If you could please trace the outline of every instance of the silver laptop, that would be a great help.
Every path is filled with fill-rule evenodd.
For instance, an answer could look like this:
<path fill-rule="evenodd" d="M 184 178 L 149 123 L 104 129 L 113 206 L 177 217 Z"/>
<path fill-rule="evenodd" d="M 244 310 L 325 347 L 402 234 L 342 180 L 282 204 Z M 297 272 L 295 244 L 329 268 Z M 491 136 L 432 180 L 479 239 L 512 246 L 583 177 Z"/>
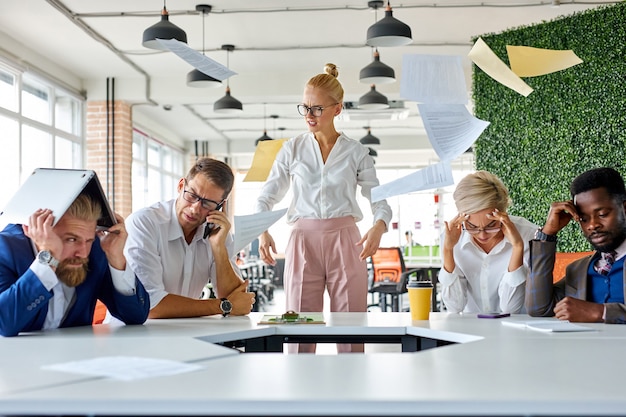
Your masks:
<path fill-rule="evenodd" d="M 98 221 L 98 229 L 107 229 L 117 223 L 97 176 L 93 170 L 66 169 L 37 168 L 22 185 L 0 213 L 0 230 L 10 223 L 21 224 L 28 224 L 29 217 L 38 209 L 51 209 L 55 218 L 55 225 L 79 194 L 84 191 L 93 198 L 101 202 L 102 216 Z"/>

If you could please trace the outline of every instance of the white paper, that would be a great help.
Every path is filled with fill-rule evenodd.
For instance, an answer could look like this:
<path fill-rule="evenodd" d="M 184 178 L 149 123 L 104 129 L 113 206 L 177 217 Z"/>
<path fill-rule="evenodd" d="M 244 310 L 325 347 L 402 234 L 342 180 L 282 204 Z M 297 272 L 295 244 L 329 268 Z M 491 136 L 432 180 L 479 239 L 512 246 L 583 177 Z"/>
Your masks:
<path fill-rule="evenodd" d="M 195 364 L 191 364 L 169 360 L 138 357 L 114 356 L 110 356 L 50 365 L 42 366 L 42 369 L 96 376 L 106 377 L 126 381 L 161 376 L 179 374 L 199 370 L 202 366 Z"/>
<path fill-rule="evenodd" d="M 203 54 L 189 47 L 186 43 L 173 39 L 168 40 L 162 39 L 156 39 L 159 43 L 203 73 L 216 79 L 222 81 L 238 73 L 236 73 Z"/>
<path fill-rule="evenodd" d="M 390 182 L 373 188 L 371 195 L 372 202 L 380 201 L 386 198 L 411 192 L 443 187 L 454 184 L 450 162 L 444 161 L 439 163 L 429 166 L 413 173 Z"/>
<path fill-rule="evenodd" d="M 465 105 L 461 104 L 419 104 L 418 108 L 431 145 L 441 160 L 453 160 L 467 151 L 490 123 L 479 119 L 470 114 Z"/>
<path fill-rule="evenodd" d="M 565 320 L 552 319 L 554 320 L 541 320 L 525 321 L 505 320 L 501 323 L 506 326 L 516 327 L 545 332 L 569 332 L 592 331 L 596 329 L 575 324 Z"/>
<path fill-rule="evenodd" d="M 401 97 L 414 101 L 424 103 L 447 103 L 468 104 L 467 86 L 460 56 L 436 55 L 403 55 L 400 91 Z"/>
<path fill-rule="evenodd" d="M 250 215 L 234 216 L 234 248 L 236 254 L 240 251 L 282 217 L 286 214 L 287 208 L 275 211 L 266 211 Z"/>

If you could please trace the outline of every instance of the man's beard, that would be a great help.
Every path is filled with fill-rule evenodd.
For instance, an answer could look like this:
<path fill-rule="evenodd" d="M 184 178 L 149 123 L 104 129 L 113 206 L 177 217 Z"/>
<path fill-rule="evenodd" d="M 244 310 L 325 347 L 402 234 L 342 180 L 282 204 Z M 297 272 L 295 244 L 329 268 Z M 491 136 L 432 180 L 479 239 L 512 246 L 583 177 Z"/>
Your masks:
<path fill-rule="evenodd" d="M 56 270 L 56 275 L 61 282 L 70 287 L 75 287 L 83 283 L 86 278 L 88 270 L 88 258 L 69 258 L 71 259 L 66 259 L 60 262 Z M 74 265 L 82 265 L 82 267 L 77 267 Z M 72 264 L 72 268 L 68 266 Z"/>

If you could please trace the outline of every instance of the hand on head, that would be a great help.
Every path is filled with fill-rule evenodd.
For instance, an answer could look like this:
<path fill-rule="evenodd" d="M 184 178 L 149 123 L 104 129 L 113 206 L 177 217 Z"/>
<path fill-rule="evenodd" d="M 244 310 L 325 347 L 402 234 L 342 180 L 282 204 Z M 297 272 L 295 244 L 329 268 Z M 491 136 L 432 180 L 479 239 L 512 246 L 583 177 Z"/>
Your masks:
<path fill-rule="evenodd" d="M 59 260 L 62 260 L 61 257 L 63 250 L 63 243 L 61 239 L 54 230 L 53 224 L 54 220 L 54 217 L 50 209 L 38 209 L 30 216 L 28 225 L 23 225 L 23 230 L 26 236 L 33 240 L 38 250 L 47 250 L 51 252 L 53 256 Z"/>

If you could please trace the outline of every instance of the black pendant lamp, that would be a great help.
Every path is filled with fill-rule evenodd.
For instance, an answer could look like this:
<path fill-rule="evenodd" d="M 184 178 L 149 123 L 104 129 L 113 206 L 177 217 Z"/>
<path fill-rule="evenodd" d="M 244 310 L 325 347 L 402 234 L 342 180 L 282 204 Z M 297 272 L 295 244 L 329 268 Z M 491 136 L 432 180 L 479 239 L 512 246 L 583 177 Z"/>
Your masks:
<path fill-rule="evenodd" d="M 390 107 L 387 97 L 376 90 L 376 86 L 372 83 L 370 91 L 359 98 L 358 104 L 358 108 L 360 109 L 375 110 L 386 109 Z"/>
<path fill-rule="evenodd" d="M 370 147 L 368 147 L 369 153 L 369 155 L 373 157 L 377 157 L 378 155 L 377 151 Z"/>
<path fill-rule="evenodd" d="M 263 135 L 257 139 L 256 138 L 255 145 L 256 146 L 262 141 L 272 140 L 272 138 L 267 134 L 266 123 L 266 105 L 264 102 L 264 117 L 263 115 L 264 122 L 264 126 Z"/>
<path fill-rule="evenodd" d="M 378 145 L 381 143 L 379 138 L 371 134 L 371 128 L 369 126 L 365 127 L 367 130 L 367 134 L 359 140 L 360 143 L 364 145 Z"/>
<path fill-rule="evenodd" d="M 380 55 L 377 49 L 373 53 L 374 60 L 360 71 L 359 78 L 359 82 L 370 84 L 386 84 L 396 82 L 394 69 L 380 61 Z"/>
<path fill-rule="evenodd" d="M 167 40 L 171 39 L 175 39 L 181 42 L 187 43 L 187 36 L 184 30 L 183 30 L 169 21 L 169 15 L 165 5 L 165 0 L 161 16 L 161 20 L 148 28 L 143 32 L 143 36 L 142 45 L 147 48 L 159 50 L 167 50 L 167 48 L 162 46 L 156 39 L 163 39 Z"/>
<path fill-rule="evenodd" d="M 194 69 L 187 74 L 187 86 L 197 88 L 214 88 L 222 85 L 221 81 L 202 72 L 197 69 Z M 202 12 L 202 52 L 205 56 L 205 17 L 212 9 L 211 5 L 201 4 L 196 5 L 196 11 Z"/>
<path fill-rule="evenodd" d="M 236 113 L 242 111 L 243 107 L 241 102 L 235 98 L 231 96 L 231 92 L 228 79 L 227 80 L 227 85 L 225 93 L 225 96 L 218 100 L 214 104 L 214 111 L 220 113 Z M 227 67 L 229 70 L 229 53 L 235 49 L 234 45 L 222 45 L 222 49 L 227 51 Z"/>
<path fill-rule="evenodd" d="M 367 33 L 367 38 L 366 43 L 371 46 L 379 47 L 400 46 L 408 44 L 412 42 L 412 36 L 410 27 L 404 23 L 393 17 L 392 9 L 388 0 L 385 12 L 385 17 L 378 21 L 368 28 Z M 371 2 L 367 4 L 372 7 L 371 3 L 380 4 L 377 2 Z"/>

